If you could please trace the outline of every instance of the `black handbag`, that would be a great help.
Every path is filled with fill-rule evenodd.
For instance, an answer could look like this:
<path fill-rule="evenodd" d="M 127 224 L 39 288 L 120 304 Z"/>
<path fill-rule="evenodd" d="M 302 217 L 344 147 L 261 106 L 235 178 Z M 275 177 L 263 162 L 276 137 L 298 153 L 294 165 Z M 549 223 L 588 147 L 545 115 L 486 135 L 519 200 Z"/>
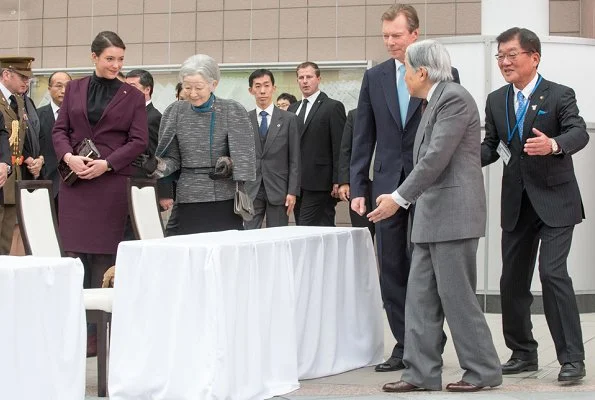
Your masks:
<path fill-rule="evenodd" d="M 76 148 L 73 155 L 76 155 L 90 158 L 95 160 L 100 158 L 101 156 L 99 151 L 91 139 L 85 138 Z M 64 183 L 70 186 L 79 178 L 63 160 L 61 160 L 57 168 L 60 175 Z"/>

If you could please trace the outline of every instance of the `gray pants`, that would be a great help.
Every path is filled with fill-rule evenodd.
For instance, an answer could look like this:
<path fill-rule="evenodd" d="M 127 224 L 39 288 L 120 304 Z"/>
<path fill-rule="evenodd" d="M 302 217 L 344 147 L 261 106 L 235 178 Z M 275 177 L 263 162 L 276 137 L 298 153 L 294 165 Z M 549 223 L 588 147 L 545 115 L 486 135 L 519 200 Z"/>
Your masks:
<path fill-rule="evenodd" d="M 266 214 L 266 226 L 269 227 L 288 226 L 289 218 L 287 214 L 287 208 L 284 204 L 280 205 L 269 204 L 264 185 L 261 184 L 259 191 L 253 202 L 255 215 L 251 221 L 244 221 L 244 225 L 245 229 L 258 229 L 262 227 L 263 221 Z"/>
<path fill-rule="evenodd" d="M 402 376 L 402 380 L 422 388 L 433 390 L 442 390 L 441 374 L 441 346 L 444 318 L 448 321 L 454 344 L 461 368 L 465 370 L 462 378 L 465 382 L 478 386 L 499 386 L 502 382 L 501 365 L 488 326 L 475 294 L 476 284 L 476 253 L 479 239 L 468 239 L 445 242 L 429 243 L 415 243 L 412 258 L 412 263 L 408 283 L 405 311 L 405 345 L 403 361 L 407 367 Z"/>

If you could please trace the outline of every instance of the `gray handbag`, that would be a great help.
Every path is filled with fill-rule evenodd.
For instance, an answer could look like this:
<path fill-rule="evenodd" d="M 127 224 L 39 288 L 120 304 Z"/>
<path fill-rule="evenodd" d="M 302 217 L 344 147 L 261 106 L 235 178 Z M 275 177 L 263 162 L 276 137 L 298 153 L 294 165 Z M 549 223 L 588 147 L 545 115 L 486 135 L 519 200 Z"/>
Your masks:
<path fill-rule="evenodd" d="M 251 221 L 254 215 L 254 211 L 253 202 L 244 190 L 243 183 L 242 183 L 240 188 L 240 183 L 236 181 L 236 191 L 234 197 L 234 210 L 235 214 L 239 215 L 246 221 Z"/>

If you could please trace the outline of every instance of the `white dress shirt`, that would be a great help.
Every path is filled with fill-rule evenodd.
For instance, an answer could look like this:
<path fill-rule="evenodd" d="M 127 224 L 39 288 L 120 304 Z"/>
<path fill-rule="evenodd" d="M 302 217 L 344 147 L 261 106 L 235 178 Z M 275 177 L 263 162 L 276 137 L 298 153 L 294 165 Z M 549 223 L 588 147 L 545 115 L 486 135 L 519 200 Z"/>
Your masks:
<path fill-rule="evenodd" d="M 54 117 L 55 120 L 57 120 L 58 116 L 58 111 L 60 108 L 59 106 L 55 104 L 53 100 L 50 100 L 50 103 Z"/>
<path fill-rule="evenodd" d="M 272 103 L 264 110 L 256 106 L 256 114 L 259 127 L 261 126 L 262 122 L 262 116 L 259 114 L 263 111 L 267 111 L 267 127 L 271 127 L 270 126 L 273 110 L 274 110 L 274 106 Z"/>
<path fill-rule="evenodd" d="M 304 119 L 307 119 L 307 117 L 313 105 L 317 99 L 317 98 L 321 92 L 319 89 L 318 91 L 313 94 L 310 96 L 302 99 L 302 101 L 300 105 L 296 111 L 296 115 L 300 115 L 299 114 L 303 105 L 303 99 L 307 99 L 308 100 L 306 112 Z"/>
<path fill-rule="evenodd" d="M 514 95 L 514 104 L 515 114 L 518 109 L 518 100 L 517 96 L 519 91 L 521 91 L 526 100 L 530 100 L 530 96 L 534 89 L 536 85 L 539 75 L 538 73 L 535 73 L 535 75 L 531 81 L 521 90 L 517 88 L 517 87 L 513 85 Z"/>

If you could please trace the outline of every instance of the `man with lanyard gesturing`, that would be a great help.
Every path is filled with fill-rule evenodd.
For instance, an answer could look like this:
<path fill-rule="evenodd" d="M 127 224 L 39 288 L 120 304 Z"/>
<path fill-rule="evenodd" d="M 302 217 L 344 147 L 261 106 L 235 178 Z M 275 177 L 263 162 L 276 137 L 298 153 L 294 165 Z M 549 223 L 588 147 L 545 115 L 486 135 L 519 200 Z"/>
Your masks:
<path fill-rule="evenodd" d="M 539 247 L 539 269 L 543 292 L 544 313 L 556 348 L 557 358 L 562 367 L 558 376 L 558 381 L 574 381 L 585 377 L 584 352 L 579 315 L 572 282 L 567 270 L 567 259 L 570 249 L 574 226 L 584 218 L 581 196 L 573 168 L 572 155 L 586 146 L 589 139 L 584 120 L 580 117 L 573 89 L 542 78 L 537 72 L 541 56 L 540 40 L 533 32 L 522 28 L 512 28 L 497 36 L 498 48 L 497 61 L 503 77 L 509 84 L 491 93 L 486 102 L 485 138 L 482 144 L 482 165 L 487 165 L 501 158 L 504 163 L 501 200 L 502 254 L 503 265 L 500 283 L 503 329 L 506 344 L 512 351 L 511 359 L 502 366 L 503 374 L 515 374 L 525 371 L 536 371 L 538 367 L 537 343 L 532 334 L 530 307 L 533 299 L 530 288 Z"/>

